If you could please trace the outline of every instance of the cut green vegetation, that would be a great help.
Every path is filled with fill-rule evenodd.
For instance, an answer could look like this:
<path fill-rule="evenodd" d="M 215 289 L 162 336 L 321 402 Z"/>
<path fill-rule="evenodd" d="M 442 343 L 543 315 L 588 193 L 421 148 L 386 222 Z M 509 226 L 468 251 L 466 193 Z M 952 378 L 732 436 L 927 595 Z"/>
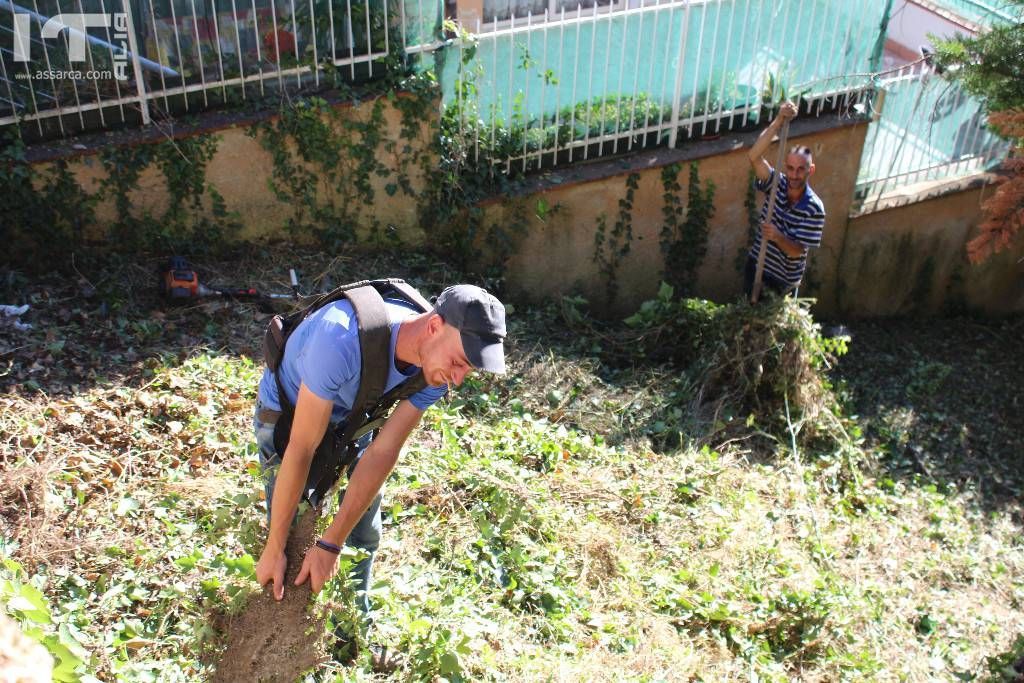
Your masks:
<path fill-rule="evenodd" d="M 1013 680 L 1024 631 L 1024 522 L 1022 515 L 1021 413 L 1012 400 L 1024 378 L 1018 349 L 1022 320 L 853 324 L 853 340 L 824 339 L 803 305 L 775 302 L 760 309 L 680 299 L 668 287 L 627 321 L 594 321 L 580 298 L 545 307 L 517 303 L 510 308 L 510 375 L 472 378 L 428 414 L 386 486 L 384 540 L 375 570 L 373 630 L 358 634 L 359 652 L 331 658 L 332 639 L 310 633 L 309 645 L 330 660 L 305 676 L 310 681 L 424 680 L 619 681 L 718 680 Z M 2 298 L 30 302 L 32 330 L 0 329 L 4 393 L 0 401 L 0 608 L 53 655 L 55 681 L 205 681 L 215 676 L 229 623 L 256 593 L 252 567 L 266 529 L 251 423 L 263 314 L 250 305 L 213 300 L 183 308 L 162 309 L 151 292 L 155 263 L 105 263 L 102 279 L 26 281 L 9 272 Z M 293 265 L 315 286 L 379 275 L 404 276 L 429 294 L 460 277 L 425 255 L 354 254 L 332 260 L 294 251 L 285 264 L 255 249 L 232 261 L 196 264 L 214 280 L 258 280 L 273 290 Z M 337 579 L 315 600 L 331 627 L 356 623 L 350 590 Z M 392 671 L 377 671 L 368 645 L 386 646 Z"/>

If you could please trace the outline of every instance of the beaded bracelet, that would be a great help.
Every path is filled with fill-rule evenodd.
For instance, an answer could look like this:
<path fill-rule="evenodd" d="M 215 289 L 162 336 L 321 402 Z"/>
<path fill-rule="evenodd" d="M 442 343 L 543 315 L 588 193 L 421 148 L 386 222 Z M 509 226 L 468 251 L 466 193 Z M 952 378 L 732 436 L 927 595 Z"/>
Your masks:
<path fill-rule="evenodd" d="M 318 539 L 315 544 L 318 547 L 324 550 L 336 555 L 340 553 L 341 549 L 340 547 L 332 543 L 326 541 L 322 539 Z"/>

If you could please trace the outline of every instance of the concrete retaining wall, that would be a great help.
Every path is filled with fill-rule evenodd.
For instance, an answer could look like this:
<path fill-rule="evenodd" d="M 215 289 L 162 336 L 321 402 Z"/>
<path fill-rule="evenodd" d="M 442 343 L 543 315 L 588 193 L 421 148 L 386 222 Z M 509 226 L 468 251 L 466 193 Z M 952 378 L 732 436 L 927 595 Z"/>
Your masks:
<path fill-rule="evenodd" d="M 671 163 L 684 162 L 679 178 L 685 195 L 688 162 L 697 161 L 701 182 L 714 182 L 716 213 L 710 222 L 707 253 L 698 273 L 697 295 L 722 302 L 740 296 L 743 277 L 735 265 L 739 254 L 748 248 L 745 198 L 750 167 L 746 151 L 756 138 L 756 131 L 700 142 L 679 150 L 659 150 L 568 172 L 554 172 L 545 186 L 516 200 L 532 206 L 542 197 L 557 210 L 544 221 L 532 217 L 530 233 L 518 255 L 511 260 L 510 282 L 525 293 L 542 298 L 575 291 L 619 314 L 633 309 L 656 292 L 665 267 L 659 245 L 659 234 L 663 224 L 662 168 Z M 826 225 L 821 248 L 813 251 L 803 293 L 819 297 L 819 311 L 832 312 L 836 307 L 836 274 L 867 126 L 822 118 L 794 122 L 789 143 L 809 146 L 815 154 L 816 170 L 811 183 L 826 205 Z M 619 293 L 616 302 L 604 302 L 604 283 L 593 261 L 595 228 L 599 215 L 605 214 L 609 227 L 615 222 L 619 200 L 625 196 L 625 177 L 633 171 L 641 175 L 632 213 L 633 244 L 618 273 Z M 486 208 L 489 220 L 503 220 L 504 206 L 493 203 Z M 778 150 L 773 144 L 766 156 L 774 160 Z"/>
<path fill-rule="evenodd" d="M 838 278 L 841 309 L 853 315 L 878 316 L 970 311 L 988 314 L 1002 314 L 1024 310 L 1024 241 L 1019 234 L 1013 247 L 975 266 L 967 262 L 965 245 L 976 234 L 981 215 L 980 204 L 994 191 L 992 185 L 974 183 L 975 187 L 957 188 L 926 198 L 916 197 L 902 205 L 871 212 L 850 219 Z"/>
<path fill-rule="evenodd" d="M 76 148 L 68 149 L 60 143 L 31 148 L 33 163 L 42 171 L 57 158 L 67 160 L 70 171 L 86 191 L 94 194 L 108 175 L 97 155 L 105 145 L 138 145 L 201 134 L 214 134 L 218 139 L 216 153 L 206 167 L 206 181 L 222 194 L 228 211 L 236 213 L 242 225 L 239 238 L 248 240 L 283 237 L 283 229 L 293 212 L 289 204 L 278 199 L 268 187 L 274 169 L 271 156 L 249 132 L 257 123 L 277 120 L 278 115 L 214 115 L 193 126 L 181 126 L 173 132 L 152 129 L 85 137 L 75 141 Z M 400 191 L 389 197 L 384 186 L 394 182 L 401 158 L 422 152 L 429 154 L 429 122 L 425 121 L 416 140 L 400 140 L 401 114 L 388 100 L 383 100 L 383 141 L 377 150 L 378 159 L 393 172 L 387 177 L 372 175 L 370 181 L 376 199 L 373 206 L 361 207 L 361 226 L 365 228 L 373 217 L 383 226 L 391 226 L 404 241 L 414 244 L 422 242 L 423 236 L 418 223 L 417 197 L 426 185 L 422 172 L 414 162 L 406 166 L 414 192 L 412 197 Z M 150 164 L 141 173 L 136 186 L 129 194 L 133 215 L 161 216 L 168 206 L 168 191 L 165 179 L 156 164 Z M 97 223 L 87 237 L 102 241 L 109 226 L 117 220 L 113 199 L 107 199 L 96 206 Z M 331 105 L 342 118 L 367 119 L 378 100 L 368 100 L 355 105 L 340 102 Z M 357 199 L 357 190 L 352 187 L 331 187 L 325 181 L 320 188 L 320 199 L 340 202 Z M 413 148 L 413 153 L 402 151 L 407 144 Z M 391 150 L 386 149 L 388 142 L 394 143 Z"/>
<path fill-rule="evenodd" d="M 794 122 L 789 143 L 810 146 L 817 165 L 811 183 L 826 205 L 827 220 L 821 247 L 812 251 L 800 295 L 815 297 L 817 315 L 856 317 L 963 312 L 998 314 L 1024 311 L 1024 234 L 1019 235 L 1011 249 L 977 266 L 967 263 L 965 245 L 977 233 L 982 201 L 993 192 L 991 176 L 907 189 L 850 217 L 857 172 L 866 133 L 866 123 L 821 118 Z M 746 152 L 757 133 L 746 133 L 693 144 L 681 150 L 660 150 L 553 172 L 515 199 L 531 217 L 528 237 L 510 264 L 509 283 L 522 294 L 539 300 L 577 292 L 615 316 L 629 312 L 656 293 L 665 268 L 658 241 L 663 219 L 661 168 L 675 162 L 697 161 L 702 183 L 715 183 L 715 215 L 710 222 L 707 252 L 698 274 L 697 295 L 720 302 L 738 299 L 743 284 L 736 257 L 747 249 L 747 222 L 744 201 L 749 165 Z M 610 229 L 616 218 L 630 172 L 640 174 L 632 214 L 633 243 L 618 272 L 617 300 L 606 302 L 604 280 L 594 261 L 594 236 L 599 217 L 603 214 Z M 506 203 L 492 202 L 485 208 L 489 221 L 508 220 Z M 533 209 L 541 199 L 556 210 L 541 220 Z M 678 179 L 685 189 L 687 173 L 685 166 Z M 774 145 L 765 156 L 775 160 Z"/>
<path fill-rule="evenodd" d="M 679 162 L 684 205 L 688 163 L 696 161 L 702 183 L 714 182 L 716 212 L 710 223 L 706 255 L 698 271 L 696 294 L 722 303 L 739 297 L 743 280 L 736 261 L 747 248 L 747 219 L 744 205 L 749 169 L 746 152 L 757 136 L 757 131 L 727 135 L 685 144 L 678 150 L 658 149 L 609 160 L 577 164 L 529 179 L 515 196 L 496 198 L 483 204 L 486 222 L 515 222 L 527 215 L 527 234 L 509 264 L 508 282 L 521 296 L 541 300 L 579 292 L 612 315 L 627 313 L 656 292 L 665 268 L 659 245 L 663 204 L 662 168 Z M 822 247 L 812 251 L 800 295 L 817 297 L 816 313 L 826 316 L 902 315 L 964 309 L 996 314 L 1024 310 L 1024 235 L 1011 250 L 975 267 L 966 263 L 964 245 L 974 235 L 981 216 L 980 201 L 992 188 L 977 182 L 905 199 L 905 204 L 850 216 L 857 173 L 867 124 L 831 115 L 794 121 L 789 143 L 809 146 L 815 154 L 816 170 L 810 182 L 825 203 L 827 218 Z M 223 195 L 229 211 L 237 212 L 243 225 L 241 239 L 254 240 L 281 237 L 292 209 L 269 191 L 272 157 L 246 132 L 258 119 L 229 121 L 213 130 L 220 138 L 216 154 L 207 167 L 207 180 Z M 615 301 L 605 301 L 605 281 L 594 260 L 596 225 L 603 214 L 610 230 L 616 219 L 629 173 L 640 175 L 632 213 L 633 242 L 617 273 L 618 293 Z M 421 244 L 426 240 L 417 215 L 417 196 L 387 195 L 383 187 L 395 179 L 374 177 L 375 203 L 360 210 L 363 232 L 372 219 L 392 228 L 406 243 Z M 160 215 L 168 205 L 167 186 L 154 164 L 145 170 L 131 196 L 133 213 Z M 88 191 L 97 191 L 106 173 L 95 154 L 105 141 L 92 148 L 58 155 L 69 159 L 70 169 Z M 394 150 L 379 149 L 380 159 L 395 170 L 405 141 L 397 140 L 401 115 L 390 103 L 384 107 L 385 131 L 393 131 Z M 117 218 L 109 200 L 96 208 L 101 225 L 95 239 Z M 372 101 L 355 106 L 336 104 L 343 116 L 369 116 Z M 354 196 L 353 188 L 323 186 L 321 194 L 339 201 Z M 416 195 L 427 185 L 418 168 L 409 166 Z M 425 120 L 416 149 L 428 151 L 430 122 Z M 166 138 L 150 133 L 149 143 Z M 775 159 L 774 145 L 766 156 Z M 536 209 L 545 202 L 550 211 Z"/>

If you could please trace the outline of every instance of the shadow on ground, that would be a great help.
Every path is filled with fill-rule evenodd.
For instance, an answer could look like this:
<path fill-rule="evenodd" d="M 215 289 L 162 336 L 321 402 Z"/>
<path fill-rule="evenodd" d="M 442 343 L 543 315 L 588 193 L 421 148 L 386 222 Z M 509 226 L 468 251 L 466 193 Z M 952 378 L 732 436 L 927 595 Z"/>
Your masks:
<path fill-rule="evenodd" d="M 262 359 L 261 341 L 265 324 L 272 310 L 287 310 L 295 304 L 289 300 L 259 303 L 214 296 L 170 304 L 159 295 L 158 276 L 168 256 L 128 257 L 109 255 L 80 258 L 67 272 L 31 276 L 15 271 L 0 271 L 0 304 L 29 305 L 29 310 L 19 320 L 32 329 L 18 329 L 12 319 L 0 317 L 0 392 L 26 396 L 39 392 L 51 398 L 71 397 L 98 385 L 139 385 L 155 364 L 173 366 L 203 350 Z M 289 293 L 288 268 L 298 270 L 302 294 L 318 293 L 341 283 L 376 277 L 404 277 L 432 296 L 455 277 L 449 268 L 427 256 L 414 254 L 353 254 L 335 257 L 290 245 L 244 247 L 227 259 L 195 259 L 192 264 L 204 284 L 221 287 L 254 287 L 263 292 Z"/>
<path fill-rule="evenodd" d="M 870 444 L 879 450 L 879 466 L 890 479 L 975 491 L 977 499 L 985 508 L 999 508 L 1024 498 L 1024 406 L 1020 397 L 1024 380 L 1024 354 L 1021 346 L 1024 316 L 999 319 L 947 318 L 858 321 L 848 325 L 853 338 L 848 355 L 841 359 L 836 376 L 846 384 L 852 410 L 856 412 Z"/>

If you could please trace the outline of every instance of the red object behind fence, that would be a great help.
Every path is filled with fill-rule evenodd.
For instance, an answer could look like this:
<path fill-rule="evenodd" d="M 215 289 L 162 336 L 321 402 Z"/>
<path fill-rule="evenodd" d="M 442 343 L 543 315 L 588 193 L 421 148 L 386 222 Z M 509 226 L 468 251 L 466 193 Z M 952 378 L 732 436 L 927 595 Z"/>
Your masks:
<path fill-rule="evenodd" d="M 274 31 L 271 30 L 264 34 L 263 41 L 269 58 L 277 62 L 281 62 L 277 50 L 286 55 L 294 54 L 295 48 L 295 40 L 292 33 L 281 28 L 278 28 L 276 33 L 277 37 L 275 46 L 275 38 Z"/>

